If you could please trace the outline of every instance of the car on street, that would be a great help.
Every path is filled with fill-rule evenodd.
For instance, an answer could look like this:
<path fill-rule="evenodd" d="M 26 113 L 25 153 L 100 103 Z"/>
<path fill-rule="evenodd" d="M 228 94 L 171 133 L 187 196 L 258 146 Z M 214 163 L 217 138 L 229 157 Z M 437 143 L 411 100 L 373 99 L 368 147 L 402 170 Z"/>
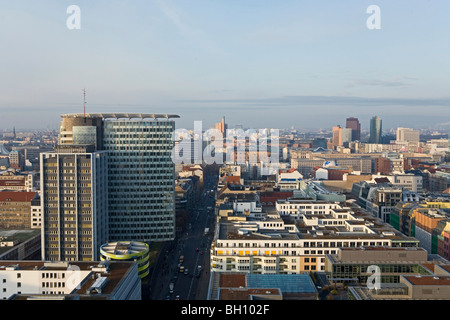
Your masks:
<path fill-rule="evenodd" d="M 188 269 L 186 268 L 184 271 L 184 275 L 188 275 L 189 273 Z"/>

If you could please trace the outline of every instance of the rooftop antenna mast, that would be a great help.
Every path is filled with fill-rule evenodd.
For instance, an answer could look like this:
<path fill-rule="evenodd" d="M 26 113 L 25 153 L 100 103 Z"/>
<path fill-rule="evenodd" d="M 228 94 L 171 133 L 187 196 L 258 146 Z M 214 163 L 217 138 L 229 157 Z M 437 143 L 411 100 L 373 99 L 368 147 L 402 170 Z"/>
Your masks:
<path fill-rule="evenodd" d="M 86 123 L 86 91 L 87 90 L 83 89 L 83 94 L 84 110 L 84 120 Z"/>

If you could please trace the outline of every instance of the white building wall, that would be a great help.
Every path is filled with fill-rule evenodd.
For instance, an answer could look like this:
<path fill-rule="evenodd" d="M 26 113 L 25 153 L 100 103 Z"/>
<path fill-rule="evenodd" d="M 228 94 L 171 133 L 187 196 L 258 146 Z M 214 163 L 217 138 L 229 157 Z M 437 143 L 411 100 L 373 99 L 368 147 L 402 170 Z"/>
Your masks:
<path fill-rule="evenodd" d="M 322 179 L 324 180 L 328 180 L 328 170 L 323 168 L 318 168 L 320 169 L 316 170 L 315 174 L 315 178 L 318 180 Z"/>
<path fill-rule="evenodd" d="M 76 272 L 72 270 L 10 270 L 4 268 L 0 270 L 0 299 L 7 299 L 14 294 L 70 294 L 90 272 L 80 270 Z"/>

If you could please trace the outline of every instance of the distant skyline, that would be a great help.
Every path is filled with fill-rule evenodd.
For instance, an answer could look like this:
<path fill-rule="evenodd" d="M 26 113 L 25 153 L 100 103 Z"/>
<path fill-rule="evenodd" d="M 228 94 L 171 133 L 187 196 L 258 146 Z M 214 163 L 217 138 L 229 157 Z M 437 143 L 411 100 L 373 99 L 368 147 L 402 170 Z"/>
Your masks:
<path fill-rule="evenodd" d="M 176 127 L 192 127 L 194 121 L 203 121 L 208 128 L 224 116 L 231 127 L 238 124 L 255 128 L 331 128 L 336 125 L 345 126 L 346 117 L 357 117 L 360 121 L 362 130 L 369 130 L 370 117 L 377 116 L 383 120 L 383 132 L 395 127 L 430 128 L 450 128 L 450 40 L 448 36 L 450 1 L 378 1 L 350 0 L 343 3 L 335 1 L 290 1 L 232 0 L 228 1 L 186 0 L 138 0 L 12 1 L 0 0 L 1 75 L 0 80 L 0 129 L 34 129 L 57 128 L 61 114 L 83 112 L 83 88 L 87 93 L 87 112 L 147 112 L 180 114 Z M 365 23 L 370 16 L 365 10 L 371 5 L 378 5 L 381 11 L 381 30 L 369 30 Z M 70 5 L 80 6 L 80 30 L 69 30 L 65 23 L 70 15 L 66 11 Z"/>

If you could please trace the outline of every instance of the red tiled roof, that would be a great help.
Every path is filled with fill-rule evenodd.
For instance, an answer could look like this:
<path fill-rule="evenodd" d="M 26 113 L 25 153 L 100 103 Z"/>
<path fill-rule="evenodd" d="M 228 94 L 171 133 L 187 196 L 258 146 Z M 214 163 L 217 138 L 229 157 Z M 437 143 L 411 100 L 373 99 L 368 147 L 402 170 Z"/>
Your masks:
<path fill-rule="evenodd" d="M 279 169 L 279 174 L 286 173 L 292 173 L 298 170 L 296 168 L 292 168 L 288 170 L 284 169 Z"/>
<path fill-rule="evenodd" d="M 25 181 L 23 180 L 16 180 L 10 179 L 12 180 L 0 180 L 0 186 L 23 186 L 25 185 Z"/>
<path fill-rule="evenodd" d="M 240 177 L 238 176 L 227 176 L 225 180 L 227 183 L 234 184 L 240 184 Z"/>
<path fill-rule="evenodd" d="M 36 192 L 26 192 L 16 191 L 18 192 L 10 191 L 2 191 L 4 192 L 0 192 L 0 201 L 7 202 L 5 201 L 18 202 L 31 202 L 32 199 L 36 196 Z"/>

